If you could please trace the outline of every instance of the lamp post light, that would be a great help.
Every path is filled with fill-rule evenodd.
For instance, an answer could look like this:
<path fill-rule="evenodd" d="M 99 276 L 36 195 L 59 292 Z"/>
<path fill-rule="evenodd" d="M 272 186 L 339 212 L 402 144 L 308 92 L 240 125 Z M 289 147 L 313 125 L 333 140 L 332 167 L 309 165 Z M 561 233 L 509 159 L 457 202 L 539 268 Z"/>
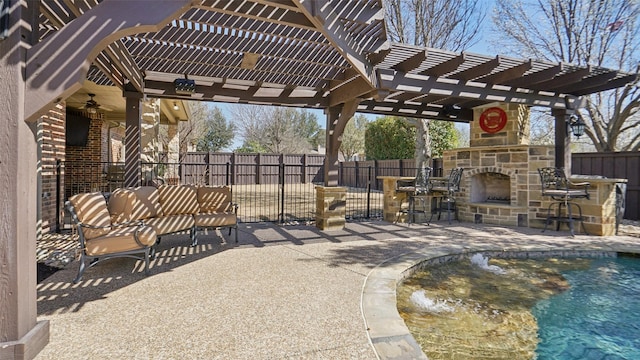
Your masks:
<path fill-rule="evenodd" d="M 582 120 L 581 118 L 575 115 L 571 115 L 567 120 L 567 124 L 570 128 L 576 138 L 580 138 L 580 136 L 584 135 L 585 131 L 586 125 Z"/>

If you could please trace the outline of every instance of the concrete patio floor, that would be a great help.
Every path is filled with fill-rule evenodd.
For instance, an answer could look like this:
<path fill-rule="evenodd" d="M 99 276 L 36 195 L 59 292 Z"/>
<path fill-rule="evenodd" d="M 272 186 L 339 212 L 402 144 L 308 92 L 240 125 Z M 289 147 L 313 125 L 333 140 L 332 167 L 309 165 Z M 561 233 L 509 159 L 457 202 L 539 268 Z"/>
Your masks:
<path fill-rule="evenodd" d="M 412 253 L 426 256 L 455 252 L 494 249 L 594 249 L 640 252 L 640 239 L 634 235 L 603 237 L 579 235 L 572 239 L 566 231 L 548 231 L 542 234 L 539 229 L 515 228 L 454 222 L 451 226 L 444 221 L 434 223 L 430 226 L 395 224 L 379 221 L 347 223 L 346 229 L 324 233 L 312 226 L 280 226 L 270 223 L 240 224 L 239 244 L 232 243 L 227 233 L 212 232 L 200 234 L 198 247 L 190 248 L 187 234 L 164 237 L 158 249 L 158 256 L 152 263 L 150 276 L 144 276 L 141 262 L 131 259 L 113 259 L 86 270 L 82 283 L 72 284 L 79 263 L 74 262 L 37 285 L 38 320 L 50 320 L 50 341 L 37 359 L 341 359 L 368 359 L 402 357 L 397 348 L 372 346 L 369 334 L 385 333 L 380 327 L 367 329 L 371 323 L 371 313 L 363 315 L 363 308 L 377 299 L 363 298 L 363 289 L 369 275 L 386 267 L 400 271 L 393 259 L 408 259 Z"/>

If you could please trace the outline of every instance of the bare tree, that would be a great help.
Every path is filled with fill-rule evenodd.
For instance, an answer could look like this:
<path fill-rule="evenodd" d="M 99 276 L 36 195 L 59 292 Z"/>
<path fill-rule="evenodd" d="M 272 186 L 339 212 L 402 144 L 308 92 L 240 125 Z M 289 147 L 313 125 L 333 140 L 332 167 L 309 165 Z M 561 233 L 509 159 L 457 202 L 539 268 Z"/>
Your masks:
<path fill-rule="evenodd" d="M 485 11 L 477 0 L 387 0 L 384 4 L 387 16 L 385 18 L 387 22 L 388 33 L 391 40 L 421 46 L 457 51 L 463 50 L 475 44 L 479 36 L 482 22 L 485 16 Z M 415 155 L 417 168 L 428 166 L 431 158 L 431 138 L 429 132 L 429 119 L 407 119 L 417 128 L 417 141 Z"/>
<path fill-rule="evenodd" d="M 385 5 L 388 33 L 392 40 L 416 45 L 455 51 L 462 51 L 476 43 L 481 29 L 481 24 L 486 12 L 482 7 L 482 3 L 475 0 L 386 0 Z"/>
<path fill-rule="evenodd" d="M 497 7 L 493 17 L 498 46 L 514 54 L 545 60 L 620 69 L 638 74 L 640 57 L 640 2 L 627 0 L 603 0 L 595 1 L 573 0 L 540 0 L 528 2 L 517 0 L 496 0 Z M 598 93 L 587 97 L 586 108 L 579 111 L 579 115 L 588 125 L 586 133 L 597 151 L 636 151 L 640 149 L 640 90 L 637 77 L 634 82 L 616 90 Z"/>
<path fill-rule="evenodd" d="M 321 130 L 316 117 L 305 110 L 299 110 L 291 108 L 245 105 L 237 105 L 232 108 L 232 117 L 235 123 L 239 124 L 244 142 L 241 151 L 279 153 L 305 153 L 312 150 L 317 134 Z"/>
<path fill-rule="evenodd" d="M 210 111 L 206 103 L 195 101 L 190 101 L 186 103 L 189 106 L 191 115 L 187 121 L 179 121 L 178 125 L 179 149 L 180 159 L 183 159 L 184 155 L 188 152 L 189 148 L 197 143 L 199 139 L 203 137 L 206 132 L 206 120 Z M 170 140 L 168 134 L 168 126 L 161 126 L 159 133 L 159 139 L 163 146 L 163 149 L 167 149 Z"/>

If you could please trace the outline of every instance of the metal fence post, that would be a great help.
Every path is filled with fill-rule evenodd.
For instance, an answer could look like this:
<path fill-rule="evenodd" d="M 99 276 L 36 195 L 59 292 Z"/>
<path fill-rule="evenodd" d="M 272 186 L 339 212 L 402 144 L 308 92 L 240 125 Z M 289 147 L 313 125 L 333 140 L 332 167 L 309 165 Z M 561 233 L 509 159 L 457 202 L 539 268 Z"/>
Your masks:
<path fill-rule="evenodd" d="M 230 172 L 231 166 L 230 162 L 228 162 L 226 163 L 226 167 L 225 182 L 228 187 L 230 184 Z"/>
<path fill-rule="evenodd" d="M 370 218 L 371 198 L 371 188 L 372 172 L 372 168 L 370 165 L 368 168 L 367 194 L 367 201 L 366 214 L 366 218 L 368 219 Z"/>
<path fill-rule="evenodd" d="M 285 200 L 284 202 L 285 196 L 285 165 L 282 161 L 279 165 L 279 175 L 280 197 L 280 208 L 279 221 L 281 224 L 284 223 L 284 208 Z"/>
<path fill-rule="evenodd" d="M 61 201 L 60 197 L 61 193 L 60 189 L 61 187 L 61 160 L 56 158 L 56 233 L 61 233 L 60 211 L 61 213 Z"/>

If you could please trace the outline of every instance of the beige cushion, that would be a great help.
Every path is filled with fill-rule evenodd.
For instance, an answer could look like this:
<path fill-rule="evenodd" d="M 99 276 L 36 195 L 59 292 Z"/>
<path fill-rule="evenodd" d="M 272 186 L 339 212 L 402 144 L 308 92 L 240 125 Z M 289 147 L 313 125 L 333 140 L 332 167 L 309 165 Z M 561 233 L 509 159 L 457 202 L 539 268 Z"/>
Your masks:
<path fill-rule="evenodd" d="M 231 194 L 231 189 L 227 186 L 202 186 L 197 188 L 197 196 L 200 207 L 200 212 L 204 213 L 225 212 L 230 210 Z"/>
<path fill-rule="evenodd" d="M 148 225 L 154 228 L 158 236 L 162 235 L 190 229 L 194 226 L 194 219 L 192 215 L 188 214 L 184 214 L 180 215 L 173 215 L 160 217 L 156 218 L 152 218 L 145 220 L 145 225 Z"/>
<path fill-rule="evenodd" d="M 107 228 L 99 229 L 92 229 L 84 227 L 81 229 L 86 240 L 105 235 L 111 230 L 111 221 L 110 216 L 104 196 L 99 192 L 95 192 L 93 193 L 86 193 L 74 195 L 69 198 L 69 200 L 73 206 L 80 222 L 83 224 L 94 226 L 104 226 Z"/>
<path fill-rule="evenodd" d="M 136 196 L 134 204 L 132 208 L 132 212 L 130 220 L 144 220 L 153 217 L 162 216 L 163 212 L 159 200 L 159 190 L 152 186 L 141 186 L 143 187 L 129 188 L 129 190 L 133 191 Z"/>
<path fill-rule="evenodd" d="M 194 214 L 200 211 L 197 200 L 197 191 L 195 186 L 191 185 L 163 185 L 158 188 L 160 196 L 160 202 L 164 215 Z"/>
<path fill-rule="evenodd" d="M 130 227 L 115 228 L 109 233 L 103 236 L 86 241 L 86 254 L 90 256 L 97 256 L 110 254 L 120 252 L 141 249 L 154 245 L 157 237 L 153 228 L 149 226 L 128 226 Z M 141 246 L 135 240 L 134 235 L 137 231 L 138 240 L 145 246 Z"/>
<path fill-rule="evenodd" d="M 237 219 L 236 214 L 232 213 L 211 213 L 209 214 L 198 214 L 194 215 L 195 223 L 197 227 L 217 227 L 232 226 L 236 225 Z"/>
<path fill-rule="evenodd" d="M 116 224 L 131 221 L 133 207 L 136 199 L 136 196 L 134 192 L 128 189 L 119 188 L 113 191 L 109 197 L 108 208 L 111 218 L 111 223 Z"/>

